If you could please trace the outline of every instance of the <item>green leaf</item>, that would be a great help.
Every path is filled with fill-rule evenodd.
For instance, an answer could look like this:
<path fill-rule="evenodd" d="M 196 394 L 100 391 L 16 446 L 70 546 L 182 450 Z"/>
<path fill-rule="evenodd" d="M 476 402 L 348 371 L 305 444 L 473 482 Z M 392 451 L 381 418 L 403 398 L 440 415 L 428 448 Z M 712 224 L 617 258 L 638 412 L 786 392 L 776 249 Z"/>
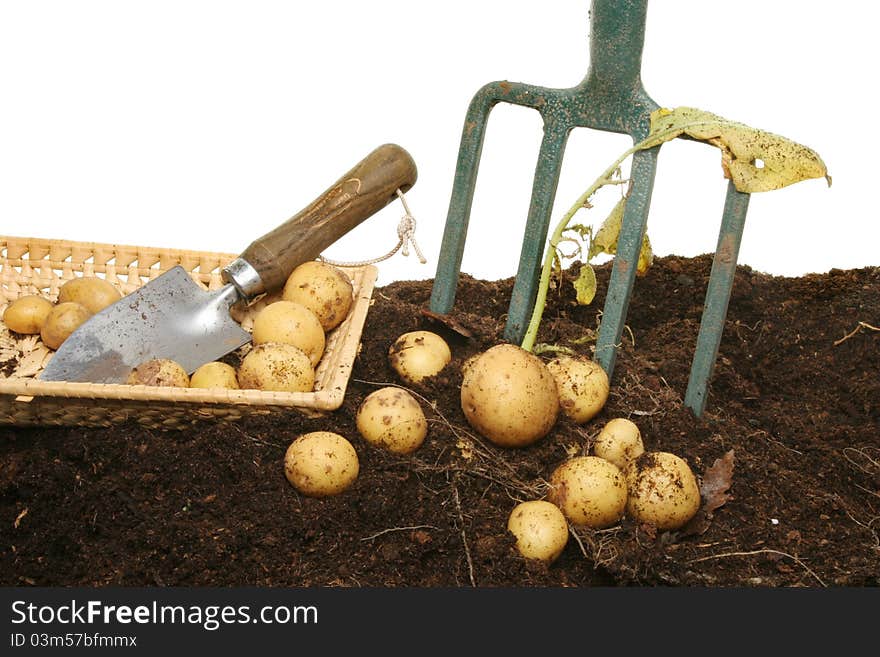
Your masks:
<path fill-rule="evenodd" d="M 589 305 L 594 299 L 597 289 L 597 282 L 594 270 L 589 264 L 584 264 L 581 268 L 578 278 L 572 283 L 576 291 L 576 300 L 579 305 Z"/>
<path fill-rule="evenodd" d="M 824 163 L 815 151 L 790 139 L 745 125 L 696 108 L 681 107 L 673 109 L 661 108 L 651 114 L 651 134 L 643 143 L 643 148 L 649 148 L 682 135 L 706 142 L 721 149 L 723 174 L 731 180 L 738 191 L 748 193 L 775 190 L 807 179 L 825 177 L 830 187 L 831 180 Z"/>

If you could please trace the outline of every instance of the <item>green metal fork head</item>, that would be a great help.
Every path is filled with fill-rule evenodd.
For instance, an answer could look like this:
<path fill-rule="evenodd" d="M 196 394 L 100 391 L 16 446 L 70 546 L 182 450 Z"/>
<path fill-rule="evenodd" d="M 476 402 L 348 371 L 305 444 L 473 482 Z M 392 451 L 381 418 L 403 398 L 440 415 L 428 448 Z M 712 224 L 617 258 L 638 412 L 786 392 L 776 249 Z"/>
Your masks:
<path fill-rule="evenodd" d="M 590 63 L 585 79 L 573 88 L 557 89 L 506 81 L 491 82 L 480 89 L 471 100 L 463 127 L 455 176 L 430 304 L 435 313 L 449 313 L 453 306 L 489 111 L 500 102 L 533 108 L 542 115 L 544 132 L 535 171 L 530 206 L 504 334 L 508 342 L 521 343 L 528 324 L 536 296 L 547 235 L 567 139 L 572 129 L 582 127 L 630 135 L 635 144 L 649 134 L 651 113 L 659 106 L 646 94 L 641 79 L 641 65 L 648 0 L 593 0 L 590 13 Z M 631 170 L 631 184 L 594 356 L 611 377 L 623 329 L 646 224 L 660 146 L 635 153 Z M 740 194 L 729 187 L 728 204 L 743 215 L 737 223 L 728 221 L 728 208 L 722 226 L 734 231 L 725 242 L 726 268 L 713 276 L 715 292 L 714 317 L 704 316 L 700 329 L 710 329 L 708 337 L 699 339 L 686 402 L 698 415 L 702 413 L 708 382 L 717 353 L 720 330 L 723 326 L 748 195 Z"/>

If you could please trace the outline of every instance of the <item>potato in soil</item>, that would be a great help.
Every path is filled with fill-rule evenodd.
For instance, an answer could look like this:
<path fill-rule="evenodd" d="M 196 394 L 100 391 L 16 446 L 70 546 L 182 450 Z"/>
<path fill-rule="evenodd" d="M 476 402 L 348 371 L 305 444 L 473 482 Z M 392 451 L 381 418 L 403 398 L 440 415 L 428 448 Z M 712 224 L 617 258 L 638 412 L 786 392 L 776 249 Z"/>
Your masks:
<path fill-rule="evenodd" d="M 237 372 L 237 379 L 240 388 L 282 392 L 311 392 L 314 386 L 315 374 L 308 356 L 303 350 L 290 344 L 269 342 L 255 345 L 243 358 Z"/>
<path fill-rule="evenodd" d="M 9 330 L 24 335 L 32 335 L 39 334 L 46 319 L 54 306 L 52 302 L 40 295 L 25 295 L 10 302 L 3 314 L 3 321 Z"/>
<path fill-rule="evenodd" d="M 606 528 L 616 523 L 622 518 L 626 508 L 627 498 L 627 488 L 625 476 L 614 464 L 595 456 L 578 456 L 565 461 L 555 469 L 550 478 L 550 489 L 546 498 L 558 506 L 571 524 L 598 529 Z"/>
<path fill-rule="evenodd" d="M 310 261 L 297 266 L 287 279 L 282 292 L 282 299 L 302 304 L 316 314 L 325 332 L 329 332 L 341 323 L 347 316 L 353 303 L 353 286 L 350 278 L 338 268 L 322 261 Z"/>
<path fill-rule="evenodd" d="M 189 375 L 183 366 L 171 359 L 152 359 L 140 364 L 133 369 L 128 376 L 126 383 L 130 385 L 142 385 L 164 387 L 189 387 Z"/>
<path fill-rule="evenodd" d="M 630 463 L 625 472 L 628 490 L 627 514 L 633 519 L 653 526 L 662 530 L 677 529 L 685 525 L 698 512 L 701 502 L 701 496 L 697 480 L 687 462 L 673 453 L 655 451 L 645 453 Z"/>
<path fill-rule="evenodd" d="M 569 534 L 567 521 L 560 509 L 553 503 L 541 499 L 519 503 L 509 515 L 507 529 L 515 536 L 517 550 L 524 558 L 537 560 L 549 564 L 558 558 L 566 546 Z"/>
<path fill-rule="evenodd" d="M 389 386 L 373 391 L 363 400 L 356 414 L 356 425 L 361 435 L 368 443 L 394 453 L 403 455 L 411 453 L 421 446 L 427 434 L 428 425 L 422 408 L 412 394 L 401 388 Z"/>
<path fill-rule="evenodd" d="M 412 384 L 417 384 L 430 377 L 436 376 L 451 361 L 452 355 L 449 346 L 441 336 L 431 331 L 419 330 L 405 333 L 398 337 L 389 349 L 389 363 L 403 381 Z"/>
<path fill-rule="evenodd" d="M 53 307 L 43 323 L 40 333 L 43 343 L 51 349 L 57 350 L 65 340 L 69 337 L 71 333 L 90 317 L 92 313 L 84 306 L 76 302 L 62 302 Z"/>
<path fill-rule="evenodd" d="M 548 361 L 547 367 L 553 375 L 557 385 L 562 412 L 575 423 L 582 424 L 587 422 L 599 413 L 607 401 L 610 390 L 609 378 L 601 365 L 587 358 L 562 355 Z"/>
<path fill-rule="evenodd" d="M 349 441 L 337 433 L 326 431 L 314 431 L 300 436 L 291 443 L 286 451 L 284 459 L 284 469 L 286 478 L 298 491 L 308 496 L 323 497 L 339 494 L 352 485 L 359 473 L 359 463 L 356 451 Z"/>
<path fill-rule="evenodd" d="M 594 455 L 612 462 L 623 471 L 630 462 L 644 453 L 644 446 L 639 428 L 634 422 L 626 418 L 612 418 L 601 429 L 592 447 Z"/>
<path fill-rule="evenodd" d="M 79 303 L 86 307 L 93 314 L 99 312 L 122 298 L 121 292 L 107 280 L 94 276 L 84 276 L 75 278 L 64 283 L 59 290 L 58 299 L 59 303 L 71 301 Z"/>
<path fill-rule="evenodd" d="M 499 447 L 525 447 L 547 435 L 556 421 L 559 409 L 559 398 L 554 378 L 540 358 L 514 344 L 499 344 L 469 359 L 464 365 L 460 397 L 462 410 L 469 424 L 480 434 Z"/>

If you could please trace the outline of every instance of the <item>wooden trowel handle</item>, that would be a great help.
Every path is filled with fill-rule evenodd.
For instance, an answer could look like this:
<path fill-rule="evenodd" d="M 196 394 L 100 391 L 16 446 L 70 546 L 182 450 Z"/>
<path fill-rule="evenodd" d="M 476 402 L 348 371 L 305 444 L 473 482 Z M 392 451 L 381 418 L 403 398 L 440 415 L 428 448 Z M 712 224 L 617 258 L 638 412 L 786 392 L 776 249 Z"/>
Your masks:
<path fill-rule="evenodd" d="M 291 272 L 300 264 L 315 259 L 325 248 L 395 199 L 397 190 L 406 191 L 416 183 L 417 173 L 416 165 L 408 152 L 396 144 L 385 144 L 375 149 L 308 206 L 280 226 L 256 240 L 245 249 L 240 258 L 250 264 L 259 275 L 267 292 L 283 286 Z"/>

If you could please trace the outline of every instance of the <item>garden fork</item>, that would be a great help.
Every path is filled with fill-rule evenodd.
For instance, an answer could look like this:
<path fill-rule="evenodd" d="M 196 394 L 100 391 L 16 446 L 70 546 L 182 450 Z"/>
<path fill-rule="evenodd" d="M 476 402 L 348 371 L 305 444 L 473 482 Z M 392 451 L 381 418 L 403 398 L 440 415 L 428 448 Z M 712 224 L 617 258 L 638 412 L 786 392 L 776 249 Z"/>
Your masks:
<path fill-rule="evenodd" d="M 649 135 L 651 113 L 659 107 L 644 90 L 641 79 L 641 65 L 648 0 L 593 0 L 590 13 L 590 63 L 585 79 L 573 88 L 556 89 L 505 81 L 488 83 L 475 94 L 466 113 L 446 223 L 430 303 L 432 312 L 447 314 L 453 307 L 486 126 L 491 109 L 501 101 L 535 109 L 543 118 L 544 134 L 539 153 L 519 263 L 511 297 L 504 336 L 509 342 L 522 342 L 536 298 L 544 250 L 566 142 L 571 131 L 578 126 L 628 135 L 637 143 Z M 631 169 L 631 183 L 596 343 L 595 358 L 611 378 L 636 275 L 636 266 L 645 231 L 660 145 L 634 153 Z M 722 220 L 684 403 L 698 416 L 702 416 L 723 330 L 750 194 L 740 192 L 729 182 Z"/>

